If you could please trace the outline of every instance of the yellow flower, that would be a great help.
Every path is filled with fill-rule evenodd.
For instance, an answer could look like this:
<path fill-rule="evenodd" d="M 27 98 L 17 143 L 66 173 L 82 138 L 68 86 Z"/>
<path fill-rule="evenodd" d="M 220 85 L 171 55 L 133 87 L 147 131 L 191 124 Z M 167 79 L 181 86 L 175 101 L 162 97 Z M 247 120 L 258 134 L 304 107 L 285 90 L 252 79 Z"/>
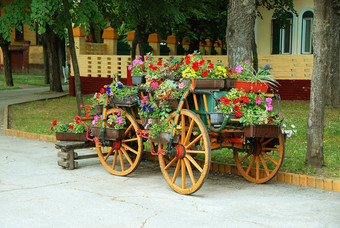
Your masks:
<path fill-rule="evenodd" d="M 195 78 L 196 76 L 196 74 L 194 70 L 190 67 L 186 68 L 183 72 L 183 74 L 182 72 L 184 78 L 193 78 L 191 77 Z"/>

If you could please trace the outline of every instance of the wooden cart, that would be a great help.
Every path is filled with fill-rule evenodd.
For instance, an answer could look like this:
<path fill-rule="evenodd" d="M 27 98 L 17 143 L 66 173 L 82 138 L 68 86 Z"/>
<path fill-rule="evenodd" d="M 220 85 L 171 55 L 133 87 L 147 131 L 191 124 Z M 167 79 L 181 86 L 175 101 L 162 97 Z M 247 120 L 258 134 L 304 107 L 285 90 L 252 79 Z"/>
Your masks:
<path fill-rule="evenodd" d="M 159 144 L 154 148 L 153 155 L 157 155 L 162 173 L 166 181 L 172 189 L 181 194 L 191 194 L 195 192 L 201 187 L 209 172 L 211 160 L 211 151 L 216 149 L 229 148 L 233 150 L 234 160 L 241 175 L 250 182 L 257 183 L 265 183 L 272 179 L 277 173 L 283 161 L 284 155 L 284 140 L 279 126 L 274 125 L 266 129 L 256 126 L 246 128 L 230 115 L 225 116 L 222 123 L 218 126 L 212 124 L 210 115 L 213 111 L 214 101 L 219 92 L 214 90 L 196 89 L 194 79 L 180 100 L 177 110 L 172 113 L 169 120 L 172 124 L 171 136 L 167 144 Z M 117 105 L 113 108 L 108 108 L 108 98 L 103 110 L 103 126 L 108 115 L 116 115 L 120 110 L 124 110 L 127 124 L 122 139 L 114 141 L 106 140 L 104 136 L 105 128 L 101 127 L 103 136 L 101 140 L 96 140 L 96 147 L 101 164 L 112 174 L 122 176 L 132 173 L 138 166 L 141 160 L 147 131 L 143 129 L 142 121 L 138 113 L 138 104 Z M 181 126 L 182 130 L 177 143 L 172 139 L 175 134 L 174 127 Z M 148 95 L 145 90 L 140 89 L 140 96 Z M 268 97 L 279 98 L 277 95 L 267 94 Z"/>

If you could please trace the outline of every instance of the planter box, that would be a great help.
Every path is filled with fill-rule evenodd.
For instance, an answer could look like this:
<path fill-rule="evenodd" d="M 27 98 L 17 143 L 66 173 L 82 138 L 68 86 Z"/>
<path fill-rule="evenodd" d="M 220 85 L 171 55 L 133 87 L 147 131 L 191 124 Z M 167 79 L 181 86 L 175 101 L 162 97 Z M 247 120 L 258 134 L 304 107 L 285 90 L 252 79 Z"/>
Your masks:
<path fill-rule="evenodd" d="M 239 91 L 242 90 L 245 92 L 250 92 L 259 93 L 264 92 L 265 94 L 268 90 L 268 84 L 267 84 L 260 82 L 256 82 L 242 81 L 236 80 L 235 83 L 235 89 L 236 87 Z"/>
<path fill-rule="evenodd" d="M 155 123 L 160 124 L 161 122 L 161 118 L 159 117 L 142 117 L 142 123 L 143 127 L 146 125 L 149 120 L 152 120 L 152 123 Z M 145 127 L 147 128 L 143 128 L 145 129 L 149 129 L 149 127 Z"/>
<path fill-rule="evenodd" d="M 224 89 L 229 90 L 233 88 L 235 88 L 235 83 L 236 79 L 228 78 L 226 78 L 225 81 L 225 85 Z"/>
<path fill-rule="evenodd" d="M 142 76 L 131 76 L 132 78 L 132 84 L 135 85 L 139 85 L 145 83 L 145 77 L 144 75 Z"/>
<path fill-rule="evenodd" d="M 178 104 L 179 106 L 180 99 L 174 98 L 169 98 L 166 103 L 168 104 L 170 109 L 175 110 L 177 110 Z M 155 100 L 155 101 L 157 104 L 158 106 L 160 101 L 161 100 Z"/>
<path fill-rule="evenodd" d="M 116 141 L 122 138 L 126 129 L 119 129 L 109 128 L 105 128 L 105 134 L 104 136 L 106 140 L 111 140 Z M 101 128 L 102 127 L 92 127 L 91 132 L 91 134 L 95 137 L 99 139 L 102 139 Z"/>
<path fill-rule="evenodd" d="M 224 89 L 225 85 L 225 79 L 219 78 L 215 79 L 205 78 L 195 78 L 195 86 L 194 88 L 197 89 Z M 183 83 L 188 86 L 190 86 L 189 81 L 190 83 L 190 79 L 185 78 L 184 80 L 183 78 Z"/>
<path fill-rule="evenodd" d="M 212 125 L 218 125 L 222 124 L 223 121 L 225 117 L 226 116 L 222 113 L 209 113 L 210 117 L 210 121 Z"/>
<path fill-rule="evenodd" d="M 159 143 L 165 145 L 167 145 L 169 142 L 170 136 L 170 132 L 159 132 L 158 136 L 156 137 L 158 138 L 152 139 L 150 140 L 155 143 Z M 179 135 L 175 135 L 173 139 L 173 143 L 178 143 L 179 139 Z"/>
<path fill-rule="evenodd" d="M 101 115 L 103 111 L 103 105 L 96 105 L 95 107 L 95 111 L 97 115 Z"/>
<path fill-rule="evenodd" d="M 120 99 L 116 97 L 114 97 L 110 100 L 115 104 L 113 105 L 123 106 L 127 106 L 129 107 L 137 104 L 138 102 L 138 95 L 136 94 L 132 94 L 132 95 L 124 97 L 123 99 Z"/>
<path fill-rule="evenodd" d="M 56 139 L 60 141 L 87 141 L 87 136 L 86 138 L 87 132 L 81 133 L 77 133 L 61 132 L 56 132 Z"/>
<path fill-rule="evenodd" d="M 264 137 L 279 138 L 280 128 L 278 125 L 249 125 L 244 127 L 244 136 L 247 137 Z"/>

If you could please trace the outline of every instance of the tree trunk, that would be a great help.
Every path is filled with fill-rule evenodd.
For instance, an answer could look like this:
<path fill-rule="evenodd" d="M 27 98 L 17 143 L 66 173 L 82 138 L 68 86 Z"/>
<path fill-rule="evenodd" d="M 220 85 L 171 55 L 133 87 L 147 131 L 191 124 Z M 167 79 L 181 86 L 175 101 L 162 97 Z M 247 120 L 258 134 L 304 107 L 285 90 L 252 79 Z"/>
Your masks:
<path fill-rule="evenodd" d="M 257 47 L 255 39 L 255 30 L 253 30 L 253 35 L 251 40 L 252 42 L 252 52 L 253 62 L 253 66 L 256 72 L 258 71 L 258 58 Z"/>
<path fill-rule="evenodd" d="M 50 84 L 50 80 L 49 63 L 48 50 L 47 45 L 45 39 L 43 42 L 43 51 L 44 67 L 45 83 L 46 84 Z"/>
<path fill-rule="evenodd" d="M 4 62 L 5 76 L 6 86 L 14 86 L 13 81 L 11 65 L 11 54 L 9 50 L 9 48 L 10 42 L 6 41 L 1 39 L 0 41 L 0 45 L 2 49 Z"/>
<path fill-rule="evenodd" d="M 323 143 L 324 121 L 325 97 L 326 86 L 325 86 L 328 75 L 328 69 L 327 60 L 329 48 L 329 32 L 330 28 L 326 25 L 329 24 L 329 14 L 330 0 L 314 0 L 314 9 L 315 17 L 313 31 L 314 64 L 313 65 L 313 75 L 311 85 L 310 107 L 307 125 L 307 143 L 306 166 L 310 165 L 315 168 L 322 168 L 324 160 L 323 155 Z"/>
<path fill-rule="evenodd" d="M 136 58 L 136 54 L 137 46 L 138 44 L 140 55 L 143 56 L 144 56 L 143 49 L 143 45 L 142 45 L 143 43 L 140 31 L 141 29 L 139 25 L 137 25 L 135 31 L 135 35 L 133 40 L 132 43 L 131 59 L 134 60 Z"/>
<path fill-rule="evenodd" d="M 50 26 L 47 26 L 46 31 L 46 38 L 48 48 L 49 56 L 49 61 L 50 77 L 50 91 L 59 92 L 63 92 L 61 83 L 60 72 L 60 67 L 58 53 L 58 35 L 54 33 Z"/>
<path fill-rule="evenodd" d="M 328 90 L 327 88 L 326 105 L 338 108 L 340 107 L 340 66 L 339 62 L 340 50 L 340 2 L 336 0 L 332 0 L 329 14 L 330 18 L 329 28 L 330 36 L 329 40 L 330 44 L 328 59 L 329 63 L 329 76 L 327 80 Z"/>
<path fill-rule="evenodd" d="M 252 41 L 250 38 L 254 37 L 254 29 L 257 11 L 255 0 L 237 0 L 229 2 L 228 13 L 228 22 L 226 32 L 226 39 L 228 55 L 228 60 L 229 66 L 233 69 L 242 62 L 251 61 L 252 57 Z"/>
<path fill-rule="evenodd" d="M 64 78 L 68 76 L 65 76 L 63 72 L 63 68 L 65 64 L 64 65 L 65 61 L 65 39 L 60 39 L 59 37 L 58 42 L 58 53 L 60 68 L 60 72 L 61 76 L 60 77 L 64 79 L 65 82 L 67 80 Z"/>

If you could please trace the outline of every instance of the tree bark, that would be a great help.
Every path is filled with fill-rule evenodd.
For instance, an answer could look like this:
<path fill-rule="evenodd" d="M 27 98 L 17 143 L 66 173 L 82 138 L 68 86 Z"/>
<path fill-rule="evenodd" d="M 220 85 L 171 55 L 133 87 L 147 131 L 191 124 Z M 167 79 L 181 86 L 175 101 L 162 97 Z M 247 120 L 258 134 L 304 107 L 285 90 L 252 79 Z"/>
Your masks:
<path fill-rule="evenodd" d="M 329 72 L 327 63 L 329 48 L 329 25 L 329 14 L 330 0 L 314 0 L 314 9 L 315 17 L 313 31 L 314 64 L 313 65 L 313 75 L 311 83 L 311 88 L 310 105 L 307 126 L 307 143 L 306 166 L 310 165 L 315 168 L 322 168 L 324 160 L 323 153 L 323 143 L 324 121 L 325 97 L 326 83 Z"/>
<path fill-rule="evenodd" d="M 6 41 L 2 39 L 0 39 L 0 45 L 2 49 L 4 62 L 5 76 L 6 86 L 14 86 L 13 81 L 11 65 L 11 54 L 9 50 L 9 48 L 10 42 Z"/>
<path fill-rule="evenodd" d="M 49 55 L 49 61 L 50 77 L 50 91 L 59 92 L 63 92 L 61 83 L 60 72 L 60 67 L 58 53 L 58 39 L 59 39 L 58 35 L 54 33 L 50 26 L 47 26 L 46 31 L 46 38 Z"/>
<path fill-rule="evenodd" d="M 132 43 L 131 59 L 134 60 L 136 58 L 136 54 L 137 46 L 138 45 L 141 57 L 142 56 L 144 56 L 143 49 L 143 45 L 141 44 L 143 44 L 141 35 L 140 31 L 141 29 L 139 25 L 137 25 L 135 31 L 135 35 L 133 40 Z"/>
<path fill-rule="evenodd" d="M 337 0 L 332 0 L 329 14 L 330 18 L 329 28 L 330 36 L 329 40 L 330 44 L 328 59 L 329 63 L 329 76 L 327 80 L 327 86 L 328 86 L 326 98 L 326 105 L 329 105 L 333 107 L 340 108 L 340 66 L 339 62 L 340 50 L 340 2 Z"/>
<path fill-rule="evenodd" d="M 233 1 L 229 1 L 228 14 L 228 22 L 226 32 L 226 39 L 228 55 L 228 60 L 229 66 L 233 69 L 242 62 L 251 61 L 252 57 L 252 42 L 251 38 L 253 37 L 255 23 L 257 11 L 255 0 L 235 0 Z"/>
<path fill-rule="evenodd" d="M 43 51 L 44 67 L 45 83 L 46 84 L 50 84 L 50 80 L 49 63 L 48 50 L 47 45 L 45 39 L 43 41 Z"/>

